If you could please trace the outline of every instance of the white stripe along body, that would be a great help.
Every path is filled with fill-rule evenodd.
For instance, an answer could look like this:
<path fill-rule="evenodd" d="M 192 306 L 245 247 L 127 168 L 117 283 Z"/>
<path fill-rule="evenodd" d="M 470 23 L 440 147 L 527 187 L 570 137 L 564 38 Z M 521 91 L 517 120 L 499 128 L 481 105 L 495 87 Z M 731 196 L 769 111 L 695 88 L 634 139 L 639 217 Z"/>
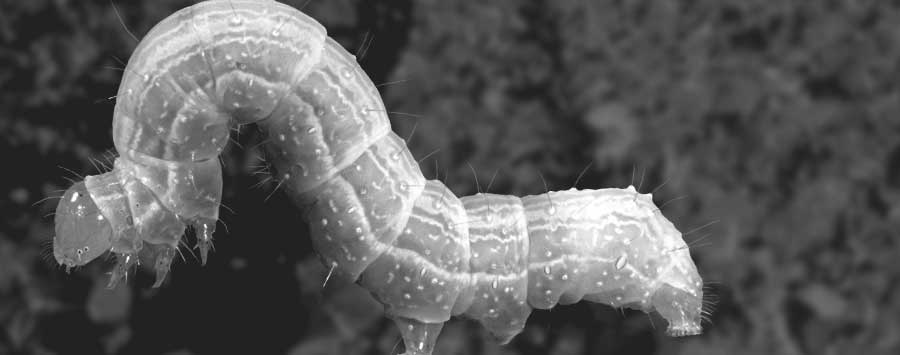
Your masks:
<path fill-rule="evenodd" d="M 453 316 L 465 316 L 478 320 L 504 344 L 521 331 L 532 308 L 546 309 L 583 300 L 660 312 L 669 322 L 668 333 L 676 336 L 700 333 L 701 281 L 680 233 L 657 209 L 650 196 L 628 189 L 572 190 L 523 197 L 483 194 L 458 198 L 439 181 L 425 179 L 402 140 L 391 131 L 379 93 L 352 56 L 328 36 L 319 23 L 291 7 L 272 1 L 233 0 L 203 2 L 178 12 L 156 25 L 139 45 L 130 60 L 118 94 L 113 127 L 115 145 L 120 155 L 112 171 L 85 179 L 68 190 L 58 208 L 54 254 L 61 265 L 82 265 L 109 249 L 120 259 L 109 284 L 114 285 L 134 262 L 134 255 L 145 247 L 157 253 L 157 286 L 164 279 L 186 225 L 195 227 L 204 263 L 218 215 L 222 181 L 217 156 L 224 148 L 232 124 L 256 123 L 269 137 L 265 147 L 280 183 L 309 220 L 314 247 L 324 263 L 370 290 L 400 327 L 409 354 L 429 354 L 443 323 Z"/>

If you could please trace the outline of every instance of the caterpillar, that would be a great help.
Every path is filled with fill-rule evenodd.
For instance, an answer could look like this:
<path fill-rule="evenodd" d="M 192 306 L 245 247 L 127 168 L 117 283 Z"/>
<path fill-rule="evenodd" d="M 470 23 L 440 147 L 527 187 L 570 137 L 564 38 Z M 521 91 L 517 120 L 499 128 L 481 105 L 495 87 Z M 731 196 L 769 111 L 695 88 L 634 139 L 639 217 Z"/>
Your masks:
<path fill-rule="evenodd" d="M 469 317 L 481 323 L 498 341 L 505 344 L 521 332 L 532 309 L 545 309 L 582 300 L 658 313 L 669 322 L 666 333 L 674 337 L 701 333 L 703 284 L 680 232 L 655 206 L 651 194 L 641 194 L 633 188 L 556 191 L 521 197 L 484 193 L 458 198 L 439 180 L 426 180 L 403 140 L 393 133 L 379 92 L 351 54 L 327 35 L 323 25 L 292 7 L 270 0 L 209 0 L 180 10 L 156 25 L 138 45 L 125 70 L 115 104 L 112 135 L 118 155 L 111 170 L 76 183 L 67 190 L 57 207 L 53 254 L 58 263 L 69 268 L 85 264 L 110 251 L 117 258 L 108 285 L 114 287 L 137 261 L 137 252 L 155 255 L 156 288 L 165 280 L 186 228 L 194 228 L 202 261 L 205 265 L 221 203 L 222 175 L 217 156 L 224 150 L 232 125 L 254 124 L 268 136 L 265 149 L 275 176 L 310 227 L 312 244 L 325 266 L 369 290 L 400 329 L 407 354 L 430 355 L 443 324 L 453 316 Z"/>

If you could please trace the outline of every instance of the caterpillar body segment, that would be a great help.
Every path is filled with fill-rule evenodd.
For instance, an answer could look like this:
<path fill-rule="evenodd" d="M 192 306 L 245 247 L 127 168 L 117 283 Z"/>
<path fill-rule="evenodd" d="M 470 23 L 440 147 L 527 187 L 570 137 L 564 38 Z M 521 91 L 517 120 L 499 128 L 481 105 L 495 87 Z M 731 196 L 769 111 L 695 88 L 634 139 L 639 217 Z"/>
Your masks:
<path fill-rule="evenodd" d="M 460 198 L 466 210 L 469 225 L 471 278 L 472 285 L 468 293 L 471 303 L 464 315 L 479 321 L 500 343 L 505 344 L 522 331 L 532 308 L 528 301 L 528 280 L 530 240 L 522 200 L 516 196 L 489 194 L 477 194 Z"/>
<path fill-rule="evenodd" d="M 425 180 L 402 140 L 390 131 L 386 136 L 373 144 L 356 161 L 329 180 L 307 194 L 317 200 L 310 205 L 309 219 L 312 224 L 311 234 L 314 247 L 326 265 L 356 280 L 367 267 L 394 244 L 395 240 L 406 226 L 413 204 L 425 187 Z"/>
<path fill-rule="evenodd" d="M 549 309 L 558 304 L 571 304 L 583 299 L 616 307 L 626 307 L 650 312 L 655 309 L 669 321 L 668 333 L 686 335 L 699 334 L 702 305 L 702 281 L 680 232 L 665 218 L 654 204 L 650 194 L 639 194 L 632 185 L 623 189 L 573 190 L 550 192 L 544 195 L 522 197 L 531 245 L 529 256 L 529 302 L 534 308 Z M 678 297 L 671 296 L 675 291 L 680 292 Z M 668 293 L 664 298 L 659 294 Z"/>
<path fill-rule="evenodd" d="M 416 201 L 405 226 L 400 232 L 392 246 L 367 268 L 359 280 L 359 284 L 371 291 L 374 296 L 385 305 L 385 312 L 391 317 L 412 319 L 424 323 L 444 323 L 452 316 L 462 314 L 471 302 L 470 248 L 468 222 L 462 203 L 440 181 L 428 180 L 422 193 Z"/>
<path fill-rule="evenodd" d="M 69 266 L 83 265 L 109 249 L 118 259 L 109 286 L 124 278 L 142 250 L 156 255 L 157 287 L 164 281 L 186 226 L 195 228 L 204 264 L 210 247 L 221 200 L 222 178 L 218 160 L 233 125 L 255 123 L 268 137 L 264 146 L 279 186 L 287 192 L 309 223 L 313 246 L 326 266 L 369 289 L 401 329 L 408 354 L 430 354 L 443 323 L 453 316 L 469 317 L 483 324 L 500 342 L 506 343 L 522 330 L 532 308 L 546 309 L 583 300 L 658 312 L 669 321 L 669 335 L 698 335 L 703 285 L 680 233 L 657 209 L 649 195 L 640 195 L 634 188 L 561 191 L 526 197 L 486 194 L 458 198 L 439 181 L 425 179 L 403 140 L 393 133 L 378 91 L 350 54 L 328 36 L 319 23 L 291 7 L 273 1 L 253 0 L 206 1 L 179 11 L 153 28 L 135 51 L 124 73 L 113 120 L 114 145 L 120 154 L 111 172 L 89 177 L 69 189 L 57 209 L 54 255 L 59 263 Z"/>

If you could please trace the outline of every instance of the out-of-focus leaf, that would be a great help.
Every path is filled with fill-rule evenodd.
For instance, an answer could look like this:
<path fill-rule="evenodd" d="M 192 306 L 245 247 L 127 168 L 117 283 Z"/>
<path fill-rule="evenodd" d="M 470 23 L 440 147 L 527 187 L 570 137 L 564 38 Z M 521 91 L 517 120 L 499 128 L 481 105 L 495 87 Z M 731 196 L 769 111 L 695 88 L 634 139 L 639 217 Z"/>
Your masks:
<path fill-rule="evenodd" d="M 126 325 L 121 325 L 116 327 L 114 331 L 103 338 L 103 344 L 107 353 L 114 354 L 119 352 L 128 342 L 132 337 L 132 330 Z M 189 355 L 189 352 L 185 355 Z"/>
<path fill-rule="evenodd" d="M 827 320 L 838 320 L 849 309 L 848 305 L 841 295 L 829 288 L 821 284 L 812 284 L 803 288 L 799 293 L 800 299 L 808 306 L 814 310 L 818 317 Z"/>
<path fill-rule="evenodd" d="M 321 336 L 302 341 L 288 351 L 288 354 L 293 355 L 316 355 L 345 354 L 353 355 L 354 354 L 360 354 L 357 352 L 346 352 L 341 346 L 342 341 L 339 336 Z"/>
<path fill-rule="evenodd" d="M 7 336 L 9 339 L 13 348 L 20 349 L 24 346 L 26 341 L 32 334 L 36 325 L 36 321 L 33 315 L 29 313 L 26 309 L 21 309 L 13 315 L 8 324 L 6 331 Z"/>
<path fill-rule="evenodd" d="M 94 282 L 87 300 L 86 311 L 89 318 L 95 322 L 100 323 L 117 323 L 126 320 L 130 314 L 132 301 L 132 291 L 130 285 L 120 285 L 111 290 L 106 288 L 107 283 L 105 278 L 97 278 Z"/>

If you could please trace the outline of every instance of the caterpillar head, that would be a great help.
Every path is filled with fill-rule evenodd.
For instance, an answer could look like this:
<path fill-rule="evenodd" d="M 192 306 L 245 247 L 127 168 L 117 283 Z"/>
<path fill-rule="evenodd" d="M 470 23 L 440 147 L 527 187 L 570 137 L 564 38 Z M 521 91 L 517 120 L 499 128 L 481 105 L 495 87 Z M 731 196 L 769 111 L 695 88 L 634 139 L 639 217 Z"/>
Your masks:
<path fill-rule="evenodd" d="M 672 267 L 658 279 L 660 285 L 653 293 L 651 301 L 657 312 L 668 321 L 667 335 L 679 337 L 700 334 L 702 331 L 701 322 L 703 314 L 703 294 L 702 283 L 696 268 L 690 258 L 690 253 L 685 249 L 673 251 Z"/>
<path fill-rule="evenodd" d="M 111 248 L 112 227 L 88 193 L 83 181 L 75 184 L 66 191 L 56 209 L 55 222 L 56 235 L 53 240 L 53 253 L 57 262 L 69 268 L 86 264 Z"/>

